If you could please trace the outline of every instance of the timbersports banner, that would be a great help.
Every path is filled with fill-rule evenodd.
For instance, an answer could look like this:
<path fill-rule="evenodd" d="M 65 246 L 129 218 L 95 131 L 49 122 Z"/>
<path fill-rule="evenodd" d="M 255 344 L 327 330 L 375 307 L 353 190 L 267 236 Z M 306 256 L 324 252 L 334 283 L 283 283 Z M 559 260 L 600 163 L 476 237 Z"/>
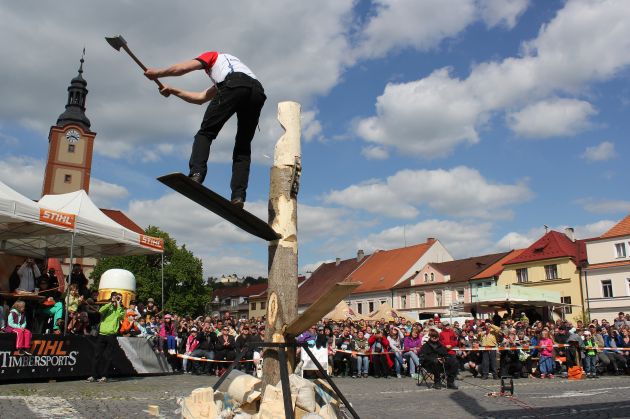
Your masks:
<path fill-rule="evenodd" d="M 91 336 L 59 335 L 34 335 L 31 344 L 29 351 L 32 355 L 18 355 L 15 349 L 15 341 L 16 335 L 12 333 L 0 334 L 0 382 L 5 381 L 17 380 L 86 377 L 92 374 L 96 338 Z M 146 374 L 156 374 L 167 373 L 171 370 L 163 354 L 156 354 L 145 338 L 132 338 L 118 337 L 118 346 L 112 351 L 111 376 L 130 376 Z"/>

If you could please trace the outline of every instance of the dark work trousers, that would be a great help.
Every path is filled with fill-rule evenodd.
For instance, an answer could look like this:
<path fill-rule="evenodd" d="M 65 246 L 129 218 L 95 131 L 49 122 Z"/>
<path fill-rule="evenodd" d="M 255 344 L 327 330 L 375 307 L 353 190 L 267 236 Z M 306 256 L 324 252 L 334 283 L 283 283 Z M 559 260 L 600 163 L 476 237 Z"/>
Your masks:
<path fill-rule="evenodd" d="M 382 354 L 372 354 L 372 358 L 371 360 L 373 367 L 374 377 L 384 377 L 389 375 L 389 367 L 387 361 L 386 356 Z"/>
<path fill-rule="evenodd" d="M 230 185 L 232 192 L 231 198 L 241 198 L 245 200 L 251 161 L 251 144 L 259 119 L 260 113 L 266 99 L 261 83 L 243 73 L 230 73 L 223 82 L 217 84 L 217 94 L 209 103 L 199 130 L 195 136 L 189 163 L 190 173 L 201 173 L 204 180 L 207 172 L 207 162 L 210 152 L 210 146 L 224 125 L 232 115 L 237 114 L 237 130 L 233 152 L 232 178 Z"/>
<path fill-rule="evenodd" d="M 103 377 L 107 377 L 112 359 L 114 349 L 117 344 L 116 336 L 101 335 L 99 334 L 97 338 L 97 343 L 94 357 L 93 372 L 92 376 L 96 378 Z"/>
<path fill-rule="evenodd" d="M 434 383 L 440 383 L 440 377 L 444 377 L 446 375 L 445 379 L 446 379 L 447 384 L 453 384 L 458 371 L 459 366 L 458 362 L 455 357 L 450 355 L 445 358 L 443 364 L 438 361 L 434 362 L 429 362 L 425 364 L 426 369 L 433 374 L 435 378 Z"/>
<path fill-rule="evenodd" d="M 482 356 L 482 360 L 481 369 L 483 376 L 487 376 L 489 372 L 494 376 L 498 375 L 497 374 L 496 351 L 492 350 L 489 351 L 483 351 Z"/>

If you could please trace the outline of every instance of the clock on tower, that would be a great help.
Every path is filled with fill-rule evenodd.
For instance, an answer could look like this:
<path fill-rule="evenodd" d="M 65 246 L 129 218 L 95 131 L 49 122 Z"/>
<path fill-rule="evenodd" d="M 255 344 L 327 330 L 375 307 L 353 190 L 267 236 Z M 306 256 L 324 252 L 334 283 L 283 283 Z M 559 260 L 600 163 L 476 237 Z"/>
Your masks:
<path fill-rule="evenodd" d="M 68 97 L 64 112 L 59 116 L 56 125 L 51 126 L 49 134 L 49 146 L 43 186 L 42 195 L 67 193 L 82 189 L 89 193 L 91 165 L 92 165 L 93 146 L 96 133 L 91 131 L 90 122 L 85 113 L 85 107 L 87 92 L 87 82 L 82 78 L 84 58 L 81 58 L 77 77 L 73 78 L 68 89 Z"/>

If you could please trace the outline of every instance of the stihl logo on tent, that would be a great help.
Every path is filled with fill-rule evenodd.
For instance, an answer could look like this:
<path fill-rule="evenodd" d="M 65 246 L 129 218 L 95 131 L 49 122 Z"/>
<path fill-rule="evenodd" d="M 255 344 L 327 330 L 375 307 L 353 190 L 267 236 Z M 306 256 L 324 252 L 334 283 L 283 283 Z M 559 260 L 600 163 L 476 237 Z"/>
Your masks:
<path fill-rule="evenodd" d="M 64 227 L 74 228 L 75 224 L 75 215 L 51 210 L 47 209 L 40 209 L 40 221 L 46 222 L 52 224 Z"/>
<path fill-rule="evenodd" d="M 159 250 L 163 250 L 164 244 L 162 239 L 144 235 L 140 235 L 140 244 L 147 247 L 153 248 Z"/>

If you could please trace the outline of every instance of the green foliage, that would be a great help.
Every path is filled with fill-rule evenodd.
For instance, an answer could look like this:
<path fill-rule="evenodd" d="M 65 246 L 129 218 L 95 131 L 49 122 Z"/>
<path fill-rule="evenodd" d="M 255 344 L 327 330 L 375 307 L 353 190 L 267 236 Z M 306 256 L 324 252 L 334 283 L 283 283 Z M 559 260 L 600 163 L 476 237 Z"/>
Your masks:
<path fill-rule="evenodd" d="M 202 262 L 183 246 L 178 247 L 176 241 L 157 227 L 149 226 L 145 231 L 147 235 L 164 239 L 164 294 L 166 311 L 195 316 L 203 314 L 205 305 L 210 299 L 211 290 L 206 285 L 203 279 Z M 161 305 L 161 265 L 162 257 L 159 253 L 150 255 L 110 257 L 100 259 L 91 275 L 94 280 L 94 285 L 97 289 L 101 275 L 107 270 L 115 268 L 126 269 L 135 275 L 137 283 L 137 299 L 144 302 L 147 298 L 153 297 L 157 305 Z"/>

